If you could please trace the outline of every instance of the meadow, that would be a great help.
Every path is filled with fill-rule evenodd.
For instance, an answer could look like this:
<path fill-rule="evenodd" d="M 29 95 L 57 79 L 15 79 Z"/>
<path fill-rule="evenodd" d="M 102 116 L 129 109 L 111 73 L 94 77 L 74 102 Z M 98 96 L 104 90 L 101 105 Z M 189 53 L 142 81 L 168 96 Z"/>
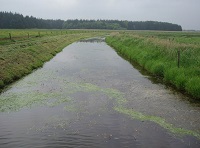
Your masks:
<path fill-rule="evenodd" d="M 124 31 L 113 35 L 106 38 L 106 42 L 115 49 L 120 55 L 124 57 L 131 62 L 135 62 L 137 63 L 152 74 L 162 80 L 167 84 L 172 85 L 184 93 L 188 94 L 196 99 L 200 99 L 200 32 L 178 32 L 144 31 Z"/>
<path fill-rule="evenodd" d="M 90 30 L 92 31 L 84 30 L 48 30 L 28 29 L 26 30 L 0 30 L 0 90 L 2 91 L 3 88 L 9 84 L 30 73 L 35 69 L 41 67 L 45 62 L 49 60 L 59 52 L 66 46 L 78 40 L 91 37 L 104 35 L 107 33 L 103 31 L 98 31 Z M 11 38 L 10 36 L 11 33 Z"/>

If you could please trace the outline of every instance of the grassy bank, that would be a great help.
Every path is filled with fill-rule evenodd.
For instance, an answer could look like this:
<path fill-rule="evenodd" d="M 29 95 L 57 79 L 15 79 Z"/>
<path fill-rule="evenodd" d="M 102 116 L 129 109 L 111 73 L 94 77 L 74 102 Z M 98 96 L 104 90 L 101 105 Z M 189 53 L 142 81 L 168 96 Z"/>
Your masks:
<path fill-rule="evenodd" d="M 78 30 L 74 31 L 63 31 L 63 32 L 56 30 L 0 30 L 0 34 L 3 36 L 0 41 L 0 91 L 7 85 L 30 73 L 35 69 L 42 66 L 45 62 L 49 60 L 66 46 L 78 40 L 91 37 L 105 34 L 105 32 L 95 31 L 83 31 Z M 11 32 L 14 36 L 15 33 L 15 39 L 13 36 L 11 40 L 4 37 L 9 33 L 7 32 Z M 30 32 L 29 37 L 24 37 L 21 35 L 28 33 L 26 32 Z M 37 35 L 40 34 L 40 36 Z"/>
<path fill-rule="evenodd" d="M 168 83 L 173 85 L 180 90 L 189 94 L 196 99 L 200 99 L 200 33 L 194 33 L 178 32 L 180 33 L 172 32 L 120 32 L 117 34 L 113 35 L 106 38 L 106 42 L 111 46 L 116 49 L 119 54 L 126 58 L 131 62 L 136 62 L 150 72 L 156 76 L 163 78 L 164 82 Z M 178 59 L 177 52 L 180 51 L 180 64 L 178 68 Z"/>

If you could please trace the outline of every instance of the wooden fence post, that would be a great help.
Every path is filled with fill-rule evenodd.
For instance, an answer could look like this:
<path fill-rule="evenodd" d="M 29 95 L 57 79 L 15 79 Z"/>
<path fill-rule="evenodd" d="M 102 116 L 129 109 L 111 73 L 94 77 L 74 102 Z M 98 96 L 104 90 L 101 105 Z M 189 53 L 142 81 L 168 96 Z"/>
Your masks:
<path fill-rule="evenodd" d="M 29 32 L 28 34 L 28 39 L 29 37 Z"/>
<path fill-rule="evenodd" d="M 178 62 L 177 60 L 178 64 L 178 69 L 180 66 L 180 49 L 178 49 Z"/>
<path fill-rule="evenodd" d="M 9 37 L 11 41 L 12 38 L 11 33 L 9 33 Z"/>

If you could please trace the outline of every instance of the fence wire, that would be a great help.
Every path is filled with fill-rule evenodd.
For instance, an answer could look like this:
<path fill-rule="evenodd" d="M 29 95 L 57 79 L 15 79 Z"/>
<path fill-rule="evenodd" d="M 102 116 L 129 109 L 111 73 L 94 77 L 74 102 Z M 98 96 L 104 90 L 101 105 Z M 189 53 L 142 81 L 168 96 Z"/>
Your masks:
<path fill-rule="evenodd" d="M 180 50 L 180 67 L 183 67 L 188 68 L 186 67 L 200 68 L 200 57 L 199 52 L 200 54 L 200 49 L 196 48 L 194 49 L 192 49 Z"/>

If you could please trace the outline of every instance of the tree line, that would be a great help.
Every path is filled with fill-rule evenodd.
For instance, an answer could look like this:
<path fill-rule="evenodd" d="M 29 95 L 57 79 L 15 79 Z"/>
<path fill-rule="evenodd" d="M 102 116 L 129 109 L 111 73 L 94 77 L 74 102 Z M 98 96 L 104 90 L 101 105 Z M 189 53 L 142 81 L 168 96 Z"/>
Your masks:
<path fill-rule="evenodd" d="M 175 31 L 182 31 L 182 27 L 179 25 L 165 22 L 149 21 L 129 21 L 109 20 L 86 20 L 82 19 L 78 20 L 78 19 L 64 21 L 59 19 L 57 20 L 47 19 L 47 20 L 30 16 L 24 16 L 21 14 L 9 12 L 0 12 L 0 28 L 3 29 L 30 29 L 34 28 L 43 29 L 99 29 L 120 30 L 154 30 Z"/>
<path fill-rule="evenodd" d="M 62 26 L 64 22 L 63 20 L 49 20 L 39 19 L 32 16 L 24 16 L 21 14 L 9 12 L 0 12 L 0 28 L 3 29 L 30 29 L 34 28 L 43 29 L 62 29 Z"/>

